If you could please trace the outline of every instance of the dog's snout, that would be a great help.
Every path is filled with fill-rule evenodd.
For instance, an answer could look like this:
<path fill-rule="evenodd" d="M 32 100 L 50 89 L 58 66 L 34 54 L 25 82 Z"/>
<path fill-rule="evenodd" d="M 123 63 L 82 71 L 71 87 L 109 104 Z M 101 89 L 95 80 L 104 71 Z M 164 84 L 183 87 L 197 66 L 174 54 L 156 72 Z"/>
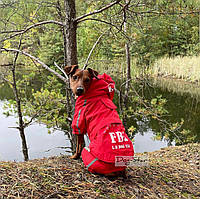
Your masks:
<path fill-rule="evenodd" d="M 76 91 L 76 93 L 79 97 L 82 93 L 83 95 L 84 90 L 83 87 L 78 87 Z"/>

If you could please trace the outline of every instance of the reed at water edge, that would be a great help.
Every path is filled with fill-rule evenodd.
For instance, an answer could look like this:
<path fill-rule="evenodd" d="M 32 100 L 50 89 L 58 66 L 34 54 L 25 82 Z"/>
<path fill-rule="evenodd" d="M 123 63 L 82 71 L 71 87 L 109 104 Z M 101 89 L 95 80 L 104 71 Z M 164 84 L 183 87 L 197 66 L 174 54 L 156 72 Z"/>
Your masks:
<path fill-rule="evenodd" d="M 153 76 L 172 77 L 178 79 L 180 79 L 191 82 L 198 83 L 200 82 L 200 56 L 189 56 L 183 57 L 177 56 L 179 57 L 169 58 L 165 57 L 158 60 L 157 60 L 151 68 L 151 73 Z"/>

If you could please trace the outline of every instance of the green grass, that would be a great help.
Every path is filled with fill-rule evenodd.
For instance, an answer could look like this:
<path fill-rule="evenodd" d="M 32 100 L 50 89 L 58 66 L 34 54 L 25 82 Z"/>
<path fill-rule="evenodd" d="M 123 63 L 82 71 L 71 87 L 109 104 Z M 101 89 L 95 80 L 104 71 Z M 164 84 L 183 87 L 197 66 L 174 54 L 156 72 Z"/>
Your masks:
<path fill-rule="evenodd" d="M 166 58 L 162 58 L 155 62 L 151 69 L 151 74 L 155 76 L 164 76 L 162 77 L 170 76 L 176 78 L 181 79 L 192 82 L 199 82 L 200 80 L 200 56 L 198 57 L 195 56 L 191 57 L 184 57 Z"/>

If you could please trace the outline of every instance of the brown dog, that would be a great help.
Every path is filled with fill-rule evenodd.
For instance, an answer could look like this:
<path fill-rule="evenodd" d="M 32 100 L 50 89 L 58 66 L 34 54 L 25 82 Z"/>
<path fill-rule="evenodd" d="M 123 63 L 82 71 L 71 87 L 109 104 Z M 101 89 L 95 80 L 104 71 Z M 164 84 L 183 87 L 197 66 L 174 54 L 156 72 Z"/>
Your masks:
<path fill-rule="evenodd" d="M 118 175 L 125 172 L 126 165 L 121 165 L 115 164 L 119 158 L 116 157 L 133 157 L 134 154 L 133 145 L 125 132 L 125 129 L 116 110 L 117 108 L 112 101 L 114 96 L 114 87 L 115 83 L 110 76 L 106 74 L 98 75 L 98 72 L 89 68 L 85 70 L 78 69 L 78 65 L 66 66 L 65 71 L 70 79 L 70 86 L 75 96 L 76 100 L 75 111 L 72 124 L 73 134 L 77 134 L 77 146 L 75 154 L 70 158 L 77 159 L 81 156 L 84 164 L 88 170 L 93 173 L 97 173 L 107 175 Z M 90 146 L 83 148 L 84 142 L 84 134 L 87 134 L 90 140 Z"/>
<path fill-rule="evenodd" d="M 98 76 L 98 72 L 90 68 L 89 68 L 86 70 L 82 70 L 78 68 L 78 65 L 73 65 L 71 66 L 66 66 L 64 69 L 66 73 L 69 77 L 70 81 L 70 87 L 72 91 L 75 96 L 75 100 L 78 96 L 85 94 L 83 93 L 86 93 L 92 82 L 93 77 L 97 78 L 98 80 L 97 74 Z M 82 149 L 84 145 L 84 137 L 81 133 L 81 135 L 77 135 L 77 139 L 76 143 L 77 145 L 75 154 L 70 157 L 72 159 L 77 159 L 80 157 Z"/>
<path fill-rule="evenodd" d="M 69 76 L 70 80 L 70 87 L 76 98 L 79 96 L 84 94 L 88 89 L 92 81 L 93 76 L 94 77 L 97 78 L 98 72 L 90 68 L 86 69 L 88 70 L 84 70 L 78 69 L 78 67 L 77 65 L 73 65 L 71 66 L 66 66 L 64 69 L 67 75 Z"/>

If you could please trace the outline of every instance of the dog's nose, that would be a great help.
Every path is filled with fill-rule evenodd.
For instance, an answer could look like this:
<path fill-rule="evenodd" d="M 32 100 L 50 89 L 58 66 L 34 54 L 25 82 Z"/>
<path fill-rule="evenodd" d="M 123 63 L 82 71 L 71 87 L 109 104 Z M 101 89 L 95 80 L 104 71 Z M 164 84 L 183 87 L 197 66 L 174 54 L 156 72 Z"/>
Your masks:
<path fill-rule="evenodd" d="M 78 87 L 76 91 L 76 93 L 79 97 L 82 93 L 83 95 L 84 89 L 82 87 Z"/>

